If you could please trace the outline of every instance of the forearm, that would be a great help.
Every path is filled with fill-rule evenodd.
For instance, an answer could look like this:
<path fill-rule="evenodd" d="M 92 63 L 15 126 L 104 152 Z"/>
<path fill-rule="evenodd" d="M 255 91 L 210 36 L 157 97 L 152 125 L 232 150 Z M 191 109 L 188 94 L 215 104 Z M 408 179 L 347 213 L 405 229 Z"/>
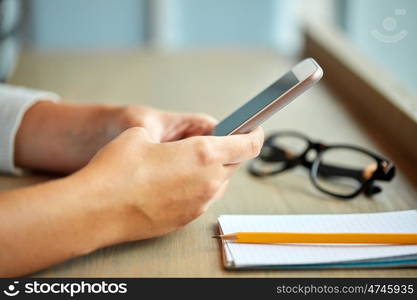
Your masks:
<path fill-rule="evenodd" d="M 105 246 L 124 241 L 125 231 L 122 223 L 124 211 L 122 206 L 112 202 L 106 194 L 105 189 L 96 182 L 87 181 L 83 176 L 76 174 L 69 177 L 30 187 L 2 193 L 0 199 L 0 277 L 24 275 L 73 257 L 85 254 Z"/>
<path fill-rule="evenodd" d="M 118 135 L 124 129 L 116 122 L 111 122 L 113 115 L 118 113 L 118 108 L 102 105 L 78 105 L 48 102 L 46 101 L 35 104 L 26 112 L 16 136 L 15 149 L 15 162 L 18 167 L 64 173 L 69 173 L 77 170 L 85 166 L 94 154 L 111 139 Z"/>

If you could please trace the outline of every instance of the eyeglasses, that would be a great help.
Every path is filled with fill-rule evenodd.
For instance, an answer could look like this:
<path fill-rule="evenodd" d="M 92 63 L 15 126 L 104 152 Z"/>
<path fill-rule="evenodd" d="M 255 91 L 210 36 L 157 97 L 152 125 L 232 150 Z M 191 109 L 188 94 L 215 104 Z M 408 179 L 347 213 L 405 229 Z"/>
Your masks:
<path fill-rule="evenodd" d="M 310 170 L 310 178 L 314 186 L 321 191 L 332 196 L 343 199 L 351 199 L 363 193 L 367 196 L 371 196 L 381 192 L 381 187 L 375 185 L 375 181 L 389 181 L 395 176 L 395 167 L 392 162 L 378 155 L 367 150 L 353 145 L 343 144 L 326 145 L 311 140 L 305 136 L 299 133 L 291 131 L 284 131 L 271 134 L 266 139 L 262 149 L 260 155 L 249 163 L 248 171 L 253 175 L 259 177 L 269 176 L 281 173 L 299 166 L 303 166 Z"/>

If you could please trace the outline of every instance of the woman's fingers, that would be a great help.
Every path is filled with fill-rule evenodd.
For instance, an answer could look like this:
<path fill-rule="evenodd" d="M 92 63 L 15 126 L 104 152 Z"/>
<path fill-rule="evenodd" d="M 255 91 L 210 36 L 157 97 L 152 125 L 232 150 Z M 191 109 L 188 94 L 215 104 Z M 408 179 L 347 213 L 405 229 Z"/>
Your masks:
<path fill-rule="evenodd" d="M 196 136 L 201 135 L 209 135 L 212 133 L 213 129 L 218 122 L 217 120 L 209 115 L 203 114 L 186 114 L 181 117 L 183 117 L 183 121 L 189 124 L 189 126 L 185 132 L 184 133 L 184 137 Z"/>
<path fill-rule="evenodd" d="M 240 163 L 258 156 L 262 147 L 264 139 L 264 134 L 262 128 L 258 127 L 253 131 L 247 134 L 240 134 L 228 136 L 220 137 L 211 137 L 213 146 L 213 150 L 224 165 Z"/>
<path fill-rule="evenodd" d="M 173 113 L 165 113 L 164 111 L 163 115 L 164 121 L 165 133 L 164 137 L 162 141 L 165 142 L 178 140 L 193 136 L 210 135 L 218 121 L 211 116 L 204 114 Z"/>

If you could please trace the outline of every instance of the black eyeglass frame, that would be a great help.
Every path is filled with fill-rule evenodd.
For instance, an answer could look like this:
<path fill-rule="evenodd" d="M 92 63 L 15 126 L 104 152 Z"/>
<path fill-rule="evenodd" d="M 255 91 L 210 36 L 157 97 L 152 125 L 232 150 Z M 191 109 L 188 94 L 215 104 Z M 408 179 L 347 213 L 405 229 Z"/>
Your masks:
<path fill-rule="evenodd" d="M 248 170 L 252 175 L 259 177 L 271 176 L 288 170 L 301 165 L 310 170 L 309 175 L 312 184 L 319 190 L 324 193 L 334 197 L 347 200 L 352 199 L 362 193 L 367 196 L 371 196 L 382 191 L 380 187 L 375 185 L 375 180 L 389 181 L 395 176 L 395 166 L 391 161 L 376 154 L 364 148 L 349 144 L 332 144 L 328 145 L 314 141 L 302 134 L 294 131 L 281 131 L 270 134 L 266 139 L 260 155 L 249 163 Z M 338 149 L 348 149 L 363 153 L 374 159 L 376 164 L 376 168 L 372 173 L 368 179 L 363 177 L 363 170 L 357 170 L 321 164 L 322 159 L 327 150 Z M 337 174 L 358 180 L 361 185 L 357 190 L 348 195 L 334 193 L 323 188 L 317 183 L 317 177 L 325 175 L 326 170 L 333 174 Z M 281 136 L 294 137 L 304 140 L 307 144 L 306 149 L 299 155 L 295 157 L 288 157 L 285 161 L 277 160 L 277 156 L 287 153 L 274 145 L 273 141 Z M 281 169 L 269 172 L 264 172 L 259 170 L 255 167 L 255 163 L 260 160 L 269 163 L 280 162 L 286 165 Z M 316 157 L 311 162 L 307 158 L 307 154 L 312 150 L 316 152 Z M 319 176 L 319 169 L 321 163 L 320 174 Z"/>

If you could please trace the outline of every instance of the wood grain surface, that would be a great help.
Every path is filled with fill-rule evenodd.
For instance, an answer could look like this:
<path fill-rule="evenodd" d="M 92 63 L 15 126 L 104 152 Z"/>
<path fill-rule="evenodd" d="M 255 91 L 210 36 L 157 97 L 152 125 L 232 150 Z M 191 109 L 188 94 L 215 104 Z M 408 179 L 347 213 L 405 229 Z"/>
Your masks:
<path fill-rule="evenodd" d="M 56 91 L 67 101 L 127 104 L 144 104 L 170 110 L 204 112 L 221 119 L 276 79 L 295 62 L 281 57 L 274 52 L 231 50 L 160 53 L 142 50 L 84 54 L 51 53 L 45 54 L 33 52 L 24 53 L 11 83 Z M 216 218 L 222 214 L 299 214 L 376 212 L 411 209 L 417 209 L 417 191 L 407 180 L 400 170 L 392 183 L 383 184 L 384 192 L 372 199 L 362 197 L 349 201 L 344 201 L 330 198 L 320 193 L 310 184 L 307 172 L 301 169 L 263 180 L 251 178 L 243 166 L 233 178 L 224 197 L 215 203 L 206 214 L 179 231 L 159 238 L 118 245 L 99 250 L 91 254 L 62 263 L 33 275 L 37 276 L 156 277 L 377 277 L 417 277 L 417 269 L 307 270 L 235 271 L 223 270 L 218 242 L 210 237 L 216 230 Z M 385 154 L 381 149 L 377 149 L 370 139 L 343 109 L 324 83 L 320 83 L 266 123 L 264 127 L 266 131 L 289 129 L 299 130 L 313 138 L 330 143 L 342 142 L 357 144 Z M 0 189 L 9 189 L 44 181 L 52 177 L 37 175 L 21 177 L 0 176 Z"/>

